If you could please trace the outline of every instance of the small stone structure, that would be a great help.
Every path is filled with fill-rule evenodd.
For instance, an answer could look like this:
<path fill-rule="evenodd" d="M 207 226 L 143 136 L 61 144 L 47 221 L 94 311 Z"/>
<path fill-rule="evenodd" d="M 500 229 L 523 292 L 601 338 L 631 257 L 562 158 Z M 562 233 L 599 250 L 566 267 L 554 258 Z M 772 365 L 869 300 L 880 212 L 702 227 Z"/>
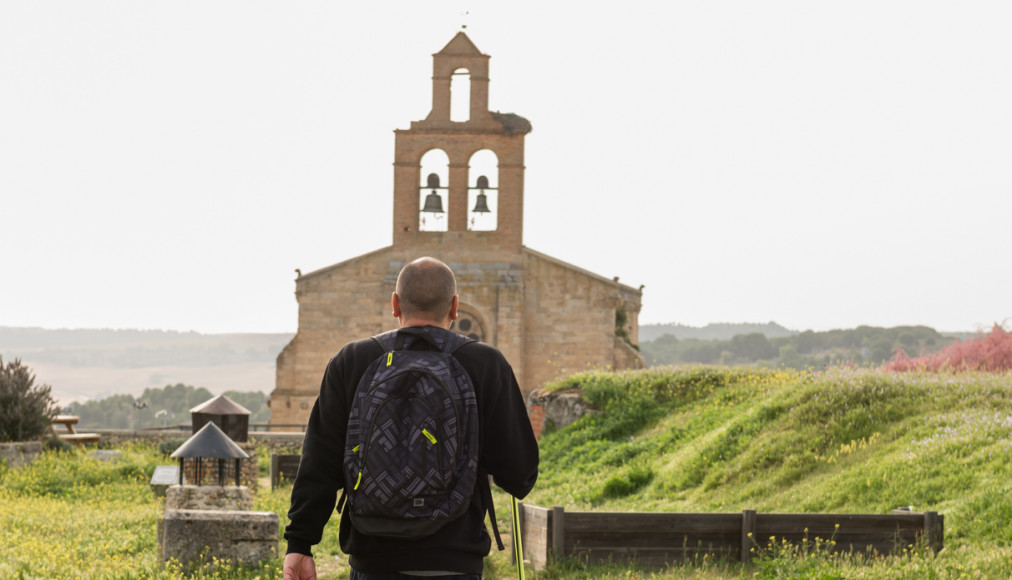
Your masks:
<path fill-rule="evenodd" d="M 249 564 L 277 557 L 279 518 L 274 512 L 252 512 L 253 500 L 251 490 L 239 485 L 241 460 L 251 458 L 215 423 L 209 421 L 171 456 L 180 459 L 179 473 L 180 483 L 166 489 L 165 510 L 158 523 L 158 539 L 163 561 L 175 560 L 186 566 L 202 565 L 215 560 Z M 202 485 L 209 479 L 218 485 Z M 198 484 L 184 486 L 184 480 Z M 225 485 L 225 481 L 234 481 L 237 485 Z M 209 467 L 202 462 L 211 459 Z"/>
<path fill-rule="evenodd" d="M 217 559 L 243 564 L 252 564 L 277 557 L 279 520 L 277 513 L 267 512 L 204 510 L 170 510 L 165 512 L 158 522 L 158 539 L 163 561 L 175 560 L 184 565 L 197 565 Z"/>
<path fill-rule="evenodd" d="M 166 489 L 165 511 L 179 510 L 232 511 L 250 511 L 253 506 L 253 499 L 251 491 L 247 487 L 221 486 L 172 485 Z"/>
<path fill-rule="evenodd" d="M 592 412 L 583 401 L 582 392 L 579 388 L 572 388 L 560 391 L 548 392 L 537 390 L 531 393 L 527 400 L 528 411 L 535 434 L 539 439 L 545 428 L 551 427 L 558 428 L 565 427 L 585 415 Z"/>
<path fill-rule="evenodd" d="M 156 467 L 149 484 L 156 497 L 165 497 L 167 493 L 167 489 L 179 481 L 179 470 L 178 466 L 172 465 L 162 465 Z"/>
<path fill-rule="evenodd" d="M 213 422 L 234 441 L 240 443 L 248 441 L 250 411 L 224 395 L 219 395 L 190 410 L 192 427 L 192 433 L 196 434 L 209 422 Z"/>
<path fill-rule="evenodd" d="M 180 484 L 187 483 L 202 485 L 209 482 L 220 486 L 225 485 L 226 481 L 234 481 L 236 485 L 241 485 L 242 475 L 242 461 L 253 459 L 214 422 L 207 422 L 203 427 L 171 454 L 171 458 L 178 458 L 180 462 Z"/>

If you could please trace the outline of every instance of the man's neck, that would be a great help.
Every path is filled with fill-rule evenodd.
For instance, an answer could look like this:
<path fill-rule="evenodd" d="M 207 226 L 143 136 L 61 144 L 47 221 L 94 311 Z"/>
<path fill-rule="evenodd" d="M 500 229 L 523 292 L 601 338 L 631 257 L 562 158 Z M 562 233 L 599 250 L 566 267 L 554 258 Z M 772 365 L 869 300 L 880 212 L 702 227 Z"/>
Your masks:
<path fill-rule="evenodd" d="M 400 325 L 402 328 L 415 327 L 434 326 L 448 330 L 451 324 L 450 320 L 442 321 L 437 321 L 421 318 L 411 318 L 409 319 L 405 318 L 400 320 Z"/>

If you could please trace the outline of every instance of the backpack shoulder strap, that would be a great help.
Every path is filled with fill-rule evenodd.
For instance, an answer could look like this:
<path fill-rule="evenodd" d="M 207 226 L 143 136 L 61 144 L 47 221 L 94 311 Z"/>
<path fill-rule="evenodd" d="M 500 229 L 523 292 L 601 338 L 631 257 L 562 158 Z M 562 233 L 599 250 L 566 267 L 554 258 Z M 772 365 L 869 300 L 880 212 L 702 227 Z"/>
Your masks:
<path fill-rule="evenodd" d="M 499 551 L 506 550 L 498 528 L 490 482 L 490 476 L 484 468 L 479 467 L 477 484 L 480 490 L 482 501 L 485 506 L 496 543 Z"/>
<path fill-rule="evenodd" d="M 403 338 L 408 336 L 423 340 L 428 343 L 434 348 L 445 353 L 452 354 L 464 345 L 474 341 L 473 339 L 466 337 L 455 332 L 436 327 L 428 326 L 424 327 L 407 327 L 379 335 L 375 338 L 383 337 L 387 335 L 394 335 L 390 343 L 394 345 L 384 350 L 399 350 L 403 345 Z"/>
<path fill-rule="evenodd" d="M 372 336 L 372 340 L 378 344 L 384 352 L 387 352 L 395 349 L 395 343 L 398 330 L 392 330 Z"/>

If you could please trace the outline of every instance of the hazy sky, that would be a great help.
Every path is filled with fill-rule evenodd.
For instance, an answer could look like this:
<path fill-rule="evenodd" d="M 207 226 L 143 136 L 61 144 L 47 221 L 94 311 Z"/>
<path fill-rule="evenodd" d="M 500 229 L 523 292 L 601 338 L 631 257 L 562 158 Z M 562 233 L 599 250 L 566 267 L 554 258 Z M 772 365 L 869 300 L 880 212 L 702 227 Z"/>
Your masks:
<path fill-rule="evenodd" d="M 776 322 L 797 330 L 926 324 L 941 330 L 970 330 L 1012 318 L 1009 218 L 1012 212 L 1012 7 L 1008 0 L 948 2 L 918 0 L 593 2 L 348 2 L 5 0 L 0 12 L 0 325 L 273 332 L 297 329 L 294 268 L 309 272 L 391 244 L 393 131 L 426 116 L 431 104 L 431 59 L 466 22 L 469 38 L 491 58 L 490 107 L 526 116 L 535 128 L 526 141 L 525 246 L 645 290 L 641 323 Z"/>

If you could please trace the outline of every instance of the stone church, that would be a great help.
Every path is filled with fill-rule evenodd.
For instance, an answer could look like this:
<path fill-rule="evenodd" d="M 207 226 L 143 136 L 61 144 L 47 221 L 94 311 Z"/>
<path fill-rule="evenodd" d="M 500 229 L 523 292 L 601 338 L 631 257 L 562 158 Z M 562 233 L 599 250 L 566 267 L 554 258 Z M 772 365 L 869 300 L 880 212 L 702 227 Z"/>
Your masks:
<path fill-rule="evenodd" d="M 314 403 L 326 363 L 345 343 L 397 327 L 389 306 L 397 275 L 405 263 L 426 254 L 442 260 L 454 270 L 458 280 L 459 316 L 452 329 L 500 348 L 514 368 L 520 386 L 526 393 L 568 372 L 597 368 L 625 369 L 646 366 L 636 348 L 642 292 L 523 246 L 524 140 L 532 125 L 521 116 L 488 111 L 489 56 L 481 53 L 462 31 L 434 56 L 432 109 L 424 120 L 412 122 L 409 129 L 395 131 L 393 245 L 297 277 L 295 293 L 299 306 L 299 331 L 277 358 L 276 385 L 270 400 L 272 426 L 304 424 Z"/>

